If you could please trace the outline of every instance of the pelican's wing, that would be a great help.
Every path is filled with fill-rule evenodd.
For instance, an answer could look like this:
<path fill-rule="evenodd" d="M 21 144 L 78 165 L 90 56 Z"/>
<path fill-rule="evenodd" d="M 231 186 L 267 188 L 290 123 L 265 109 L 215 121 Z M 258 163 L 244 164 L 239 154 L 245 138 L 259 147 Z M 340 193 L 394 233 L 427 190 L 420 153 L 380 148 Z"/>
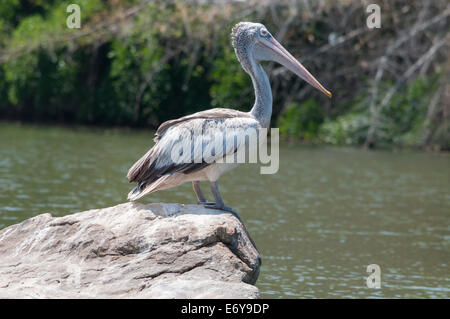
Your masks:
<path fill-rule="evenodd" d="M 248 113 L 230 109 L 220 108 L 217 108 L 199 112 L 173 120 L 167 121 L 160 125 L 160 126 L 155 134 L 154 142 L 156 143 L 147 153 L 132 166 L 128 172 L 127 177 L 130 182 L 140 182 L 147 177 L 152 164 L 158 156 L 160 156 L 162 150 L 173 149 L 170 145 L 170 139 L 160 145 L 160 141 L 169 129 L 182 125 L 185 127 L 192 127 L 190 121 L 198 119 L 217 119 L 242 118 L 246 118 L 253 119 L 253 117 Z"/>
<path fill-rule="evenodd" d="M 188 121 L 194 119 L 209 119 L 232 118 L 238 118 L 236 117 L 245 118 L 253 118 L 249 113 L 243 112 L 237 110 L 222 108 L 216 108 L 199 112 L 186 116 L 176 119 L 167 121 L 161 124 L 155 134 L 154 142 L 158 142 L 165 133 L 169 128 L 180 123 Z"/>
<path fill-rule="evenodd" d="M 163 176 L 178 173 L 188 174 L 199 170 L 238 151 L 246 141 L 238 138 L 244 134 L 256 134 L 260 128 L 258 122 L 250 116 L 242 117 L 220 118 L 208 117 L 202 118 L 198 117 L 188 118 L 173 124 L 166 128 L 154 146 L 147 153 L 131 167 L 128 173 L 129 182 L 138 182 L 139 184 L 135 191 L 140 191 Z"/>

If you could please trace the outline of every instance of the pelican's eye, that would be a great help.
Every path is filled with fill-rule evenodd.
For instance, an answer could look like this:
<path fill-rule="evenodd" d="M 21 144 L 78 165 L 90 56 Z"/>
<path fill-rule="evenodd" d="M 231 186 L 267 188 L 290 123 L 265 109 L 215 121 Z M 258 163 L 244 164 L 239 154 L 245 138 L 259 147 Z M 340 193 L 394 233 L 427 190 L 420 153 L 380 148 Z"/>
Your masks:
<path fill-rule="evenodd" d="M 268 37 L 269 36 L 269 32 L 264 28 L 261 28 L 260 31 L 260 36 L 264 37 Z"/>

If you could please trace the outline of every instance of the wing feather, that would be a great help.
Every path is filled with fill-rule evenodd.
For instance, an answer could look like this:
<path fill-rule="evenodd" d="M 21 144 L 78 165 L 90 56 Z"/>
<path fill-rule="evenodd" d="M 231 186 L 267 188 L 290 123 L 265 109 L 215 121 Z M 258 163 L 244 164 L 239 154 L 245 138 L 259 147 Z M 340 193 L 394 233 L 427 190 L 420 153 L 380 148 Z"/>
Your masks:
<path fill-rule="evenodd" d="M 152 169 L 152 164 L 162 151 L 159 142 L 169 129 L 196 119 L 208 119 L 241 118 L 246 118 L 253 119 L 253 117 L 248 113 L 226 108 L 216 108 L 214 109 L 206 110 L 176 119 L 164 122 L 159 127 L 155 135 L 154 141 L 156 144 L 143 156 L 129 169 L 127 177 L 130 182 L 140 182 L 148 176 L 148 171 Z"/>
<path fill-rule="evenodd" d="M 229 155 L 237 152 L 239 148 L 242 148 L 243 142 L 234 137 L 251 128 L 256 130 L 260 128 L 259 123 L 247 113 L 224 109 L 213 109 L 175 120 L 163 123 L 157 131 L 156 144 L 140 159 L 130 168 L 127 176 L 130 182 L 139 182 L 134 192 L 139 192 L 148 185 L 169 174 L 180 173 L 186 174 L 195 172 Z M 239 117 L 240 113 L 246 116 Z"/>
<path fill-rule="evenodd" d="M 157 142 L 165 133 L 169 128 L 180 123 L 195 119 L 209 119 L 232 118 L 238 118 L 236 117 L 245 118 L 253 118 L 249 113 L 243 112 L 237 110 L 222 108 L 216 108 L 212 109 L 199 112 L 176 119 L 167 121 L 161 124 L 157 130 L 155 134 L 154 142 Z"/>

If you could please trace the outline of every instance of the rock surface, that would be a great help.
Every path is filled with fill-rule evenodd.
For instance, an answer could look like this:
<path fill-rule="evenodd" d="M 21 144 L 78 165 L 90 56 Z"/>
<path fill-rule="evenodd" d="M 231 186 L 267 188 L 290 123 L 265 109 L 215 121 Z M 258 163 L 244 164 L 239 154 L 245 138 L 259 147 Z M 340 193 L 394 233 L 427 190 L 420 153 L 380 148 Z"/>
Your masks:
<path fill-rule="evenodd" d="M 259 298 L 258 290 L 254 285 L 259 274 L 260 258 L 243 225 L 231 214 L 194 205 L 125 203 L 110 208 L 91 210 L 62 217 L 53 218 L 50 214 L 42 214 L 18 224 L 0 230 L 0 298 Z"/>

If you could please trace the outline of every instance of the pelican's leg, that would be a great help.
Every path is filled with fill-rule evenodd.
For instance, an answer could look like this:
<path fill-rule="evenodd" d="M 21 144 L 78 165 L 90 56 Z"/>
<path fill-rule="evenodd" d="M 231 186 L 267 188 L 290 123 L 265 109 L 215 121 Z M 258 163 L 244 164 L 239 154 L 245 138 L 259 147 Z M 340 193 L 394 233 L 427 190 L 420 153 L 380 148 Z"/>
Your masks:
<path fill-rule="evenodd" d="M 215 182 L 211 182 L 211 191 L 214 197 L 216 205 L 215 204 L 215 208 L 223 210 L 232 211 L 231 207 L 225 206 L 218 187 L 218 183 L 216 180 Z"/>
<path fill-rule="evenodd" d="M 209 205 L 216 204 L 213 202 L 207 202 L 207 201 L 201 190 L 199 183 L 199 181 L 193 181 L 192 183 L 194 191 L 196 195 L 198 200 L 197 204 L 202 205 Z"/>
<path fill-rule="evenodd" d="M 231 207 L 225 206 L 222 198 L 220 194 L 217 181 L 213 182 L 211 182 L 211 191 L 215 199 L 215 205 L 209 205 L 205 206 L 206 208 L 217 209 L 218 209 L 232 213 L 238 220 L 242 222 L 242 221 L 238 215 L 238 214 L 233 211 Z"/>
<path fill-rule="evenodd" d="M 192 183 L 194 191 L 196 195 L 199 202 L 205 202 L 206 200 L 206 199 L 202 192 L 200 188 L 199 181 L 193 181 Z"/>

